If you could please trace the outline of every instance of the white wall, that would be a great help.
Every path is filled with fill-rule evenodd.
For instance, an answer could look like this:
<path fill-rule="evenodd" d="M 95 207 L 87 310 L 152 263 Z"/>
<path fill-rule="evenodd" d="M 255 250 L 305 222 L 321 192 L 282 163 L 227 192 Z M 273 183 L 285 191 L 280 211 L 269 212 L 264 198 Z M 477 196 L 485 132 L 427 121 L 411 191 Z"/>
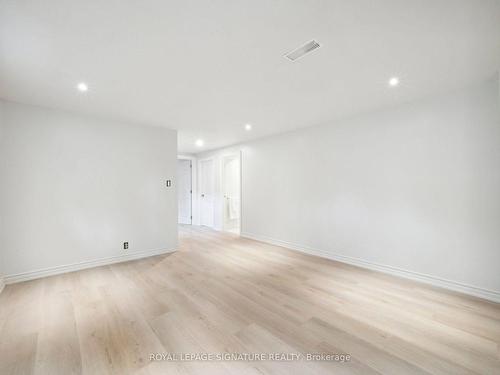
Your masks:
<path fill-rule="evenodd" d="M 242 231 L 244 235 L 271 241 L 334 258 L 419 278 L 417 273 L 431 276 L 433 282 L 457 289 L 492 298 L 500 298 L 500 275 L 500 129 L 497 80 L 474 87 L 382 111 L 366 114 L 327 125 L 308 128 L 226 149 L 202 154 L 198 158 L 213 157 L 217 159 L 223 154 L 242 149 Z"/>
<path fill-rule="evenodd" d="M 175 180 L 177 155 L 176 132 L 167 129 L 106 121 L 59 111 L 3 102 L 2 133 L 0 153 L 0 208 L 2 223 L 0 230 L 0 243 L 2 255 L 2 271 L 8 276 L 59 266 L 138 254 L 145 255 L 174 249 L 177 245 L 177 200 L 174 180 L 171 188 L 166 187 L 165 179 Z M 123 250 L 124 241 L 129 241 L 129 250 Z"/>
<path fill-rule="evenodd" d="M 3 217 L 4 215 L 0 205 L 0 293 L 4 287 L 4 272 L 5 266 L 4 255 L 5 249 L 3 245 L 1 240 L 2 236 L 1 235 L 3 224 Z M 3 117 L 4 109 L 4 105 L 2 101 L 0 101 L 0 157 L 2 156 L 1 151 L 3 147 L 4 127 L 4 121 Z M 1 175 L 0 173 L 0 187 L 2 183 Z M 0 161 L 1 164 L 1 158 Z M 0 172 L 1 173 L 1 169 Z"/>

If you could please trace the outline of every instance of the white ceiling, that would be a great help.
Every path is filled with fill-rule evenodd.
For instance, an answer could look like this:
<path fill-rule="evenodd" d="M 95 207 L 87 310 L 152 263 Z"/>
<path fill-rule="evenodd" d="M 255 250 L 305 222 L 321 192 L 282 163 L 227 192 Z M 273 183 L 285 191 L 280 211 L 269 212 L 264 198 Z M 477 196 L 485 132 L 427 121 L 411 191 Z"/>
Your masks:
<path fill-rule="evenodd" d="M 9 100 L 88 113 L 111 118 L 179 129 L 179 152 L 198 152 L 300 127 L 323 123 L 336 118 L 413 99 L 436 92 L 449 90 L 493 77 L 500 66 L 500 1 L 474 0 L 324 0 L 224 0 L 133 1 L 115 0 L 46 0 L 42 1 L 0 0 L 0 97 Z M 281 56 L 310 39 L 318 40 L 323 47 L 293 63 Z M 402 82 L 398 88 L 388 88 L 387 81 L 391 76 L 399 76 Z M 79 81 L 87 82 L 90 89 L 85 95 L 74 89 Z M 205 139 L 205 146 L 200 149 L 193 144 L 197 138 Z M 251 133 L 242 129 L 247 122 L 254 124 Z"/>

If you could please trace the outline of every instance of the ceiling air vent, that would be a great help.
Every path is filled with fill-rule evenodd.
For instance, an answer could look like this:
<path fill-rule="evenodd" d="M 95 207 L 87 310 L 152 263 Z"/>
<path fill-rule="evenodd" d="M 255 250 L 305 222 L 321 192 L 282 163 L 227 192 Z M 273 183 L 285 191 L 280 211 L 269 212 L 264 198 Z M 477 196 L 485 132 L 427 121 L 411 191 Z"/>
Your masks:
<path fill-rule="evenodd" d="M 291 61 L 295 61 L 300 58 L 314 50 L 320 47 L 320 45 L 317 41 L 313 40 L 311 40 L 305 44 L 286 54 L 284 56 Z"/>

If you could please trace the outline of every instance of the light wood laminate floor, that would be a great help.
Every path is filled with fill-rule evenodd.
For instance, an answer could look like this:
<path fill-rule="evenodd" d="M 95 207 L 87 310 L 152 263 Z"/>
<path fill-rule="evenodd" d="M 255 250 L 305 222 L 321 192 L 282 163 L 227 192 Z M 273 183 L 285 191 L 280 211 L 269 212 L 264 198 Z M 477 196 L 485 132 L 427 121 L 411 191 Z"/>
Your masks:
<path fill-rule="evenodd" d="M 7 286 L 0 297 L 0 374 L 232 374 L 500 374 L 500 305 L 436 288 L 277 247 L 196 227 L 182 226 L 180 249 L 176 253 L 61 275 Z M 150 353 L 349 353 L 353 358 L 348 362 L 295 361 L 291 362 L 262 361 L 258 362 L 185 362 L 149 361 Z"/>

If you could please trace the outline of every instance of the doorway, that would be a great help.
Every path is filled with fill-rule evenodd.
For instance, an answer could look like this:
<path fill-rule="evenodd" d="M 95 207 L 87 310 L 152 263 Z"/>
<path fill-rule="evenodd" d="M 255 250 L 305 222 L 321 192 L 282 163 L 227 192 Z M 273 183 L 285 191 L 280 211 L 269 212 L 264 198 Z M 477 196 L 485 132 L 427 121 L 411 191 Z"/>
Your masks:
<path fill-rule="evenodd" d="M 241 220 L 241 160 L 240 155 L 230 155 L 224 157 L 222 160 L 222 182 L 223 204 L 223 230 L 237 234 L 240 234 Z"/>
<path fill-rule="evenodd" d="M 199 173 L 200 179 L 199 183 L 200 221 L 200 225 L 211 227 L 214 228 L 214 200 L 215 186 L 214 163 L 213 159 L 208 159 L 199 161 Z"/>
<path fill-rule="evenodd" d="M 191 160 L 179 159 L 177 161 L 177 184 L 178 206 L 178 224 L 192 224 L 192 164 Z"/>

